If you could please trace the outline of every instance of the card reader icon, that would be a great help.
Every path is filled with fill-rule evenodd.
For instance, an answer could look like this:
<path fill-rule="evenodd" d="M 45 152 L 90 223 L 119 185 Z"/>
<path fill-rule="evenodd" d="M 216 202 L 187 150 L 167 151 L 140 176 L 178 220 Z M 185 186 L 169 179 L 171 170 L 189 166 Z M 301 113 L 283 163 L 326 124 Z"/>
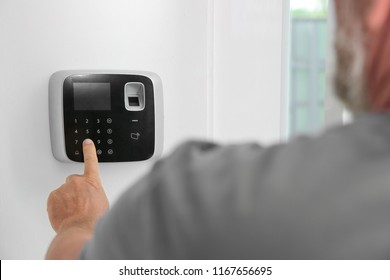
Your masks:
<path fill-rule="evenodd" d="M 131 139 L 136 140 L 138 141 L 139 139 L 140 134 L 138 132 L 136 133 L 131 133 Z"/>

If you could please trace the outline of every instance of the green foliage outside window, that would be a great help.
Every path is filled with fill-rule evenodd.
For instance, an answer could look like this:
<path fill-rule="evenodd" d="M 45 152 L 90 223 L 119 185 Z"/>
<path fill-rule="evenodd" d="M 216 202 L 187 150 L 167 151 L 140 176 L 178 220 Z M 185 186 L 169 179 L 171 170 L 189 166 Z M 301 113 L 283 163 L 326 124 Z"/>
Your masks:
<path fill-rule="evenodd" d="M 291 10 L 290 8 L 292 18 L 321 18 L 323 19 L 327 17 L 328 11 L 328 0 L 290 0 L 290 2 Z"/>

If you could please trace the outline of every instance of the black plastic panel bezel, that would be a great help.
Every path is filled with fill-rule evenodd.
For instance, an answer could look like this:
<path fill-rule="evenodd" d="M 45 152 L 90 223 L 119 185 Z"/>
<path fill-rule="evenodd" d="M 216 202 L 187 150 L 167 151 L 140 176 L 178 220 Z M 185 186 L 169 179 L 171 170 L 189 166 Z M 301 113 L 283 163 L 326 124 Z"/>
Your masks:
<path fill-rule="evenodd" d="M 155 147 L 155 118 L 154 89 L 152 80 L 146 76 L 125 74 L 76 74 L 67 77 L 64 81 L 63 86 L 63 103 L 65 146 L 67 156 L 70 160 L 78 162 L 83 162 L 82 148 L 81 143 L 86 138 L 92 139 L 95 143 L 97 150 L 100 150 L 99 159 L 100 162 L 112 162 L 141 161 L 149 159 L 153 156 Z M 74 102 L 73 83 L 81 83 L 79 82 L 98 83 L 110 83 L 111 99 L 111 110 L 99 111 L 74 111 Z M 126 110 L 124 102 L 124 92 L 125 84 L 129 82 L 139 82 L 144 84 L 145 88 L 145 109 L 141 111 L 130 111 Z M 111 128 L 111 134 L 106 132 Z M 111 118 L 111 123 L 106 121 Z"/>

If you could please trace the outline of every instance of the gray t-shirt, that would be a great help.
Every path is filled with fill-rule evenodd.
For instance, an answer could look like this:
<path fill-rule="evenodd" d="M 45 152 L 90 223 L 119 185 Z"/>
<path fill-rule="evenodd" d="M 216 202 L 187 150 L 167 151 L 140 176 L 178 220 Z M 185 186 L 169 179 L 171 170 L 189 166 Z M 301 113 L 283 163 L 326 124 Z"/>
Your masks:
<path fill-rule="evenodd" d="M 317 137 L 300 137 L 288 143 L 265 148 L 255 144 L 220 146 L 212 143 L 190 142 L 182 145 L 168 157 L 159 161 L 148 175 L 126 192 L 98 224 L 95 235 L 83 250 L 81 257 L 87 259 L 385 259 L 390 258 L 390 114 L 369 114 L 357 118 L 353 124 L 331 129 Z"/>

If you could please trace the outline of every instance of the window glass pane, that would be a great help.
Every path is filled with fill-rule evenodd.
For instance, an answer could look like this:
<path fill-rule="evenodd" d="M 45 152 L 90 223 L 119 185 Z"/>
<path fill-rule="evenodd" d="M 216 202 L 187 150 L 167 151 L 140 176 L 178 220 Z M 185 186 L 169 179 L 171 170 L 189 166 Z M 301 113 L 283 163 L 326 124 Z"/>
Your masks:
<path fill-rule="evenodd" d="M 310 115 L 307 107 L 303 106 L 299 107 L 298 106 L 295 114 L 295 118 L 296 126 L 295 128 L 298 133 L 306 131 L 308 127 L 310 127 L 309 119 L 309 115 Z"/>
<path fill-rule="evenodd" d="M 297 18 L 297 19 L 294 20 L 294 26 L 292 30 L 293 34 L 292 33 L 292 38 L 294 38 L 294 40 L 292 40 L 292 57 L 294 60 L 294 62 L 308 63 L 309 56 L 310 52 L 310 44 L 311 46 L 310 37 L 310 25 L 306 24 L 306 21 L 302 21 Z"/>
<path fill-rule="evenodd" d="M 325 67 L 324 69 L 320 69 L 318 76 L 319 90 L 319 99 L 322 106 L 323 104 L 323 102 L 325 98 L 325 92 L 326 88 L 325 87 L 325 82 L 326 78 Z"/>
<path fill-rule="evenodd" d="M 317 24 L 317 35 L 318 45 L 319 55 L 319 59 L 325 62 L 326 58 L 327 46 L 327 27 L 326 20 L 324 19 L 320 20 L 319 20 Z"/>
<path fill-rule="evenodd" d="M 327 26 L 328 4 L 328 0 L 290 0 L 291 21 L 290 80 L 289 105 L 289 132 L 290 136 L 302 133 L 309 133 L 317 131 L 323 125 L 324 117 L 325 76 L 325 72 L 327 49 Z"/>
<path fill-rule="evenodd" d="M 310 83 L 309 78 L 309 72 L 305 69 L 295 69 L 294 73 L 292 74 L 296 77 L 294 77 L 294 89 L 296 93 L 297 94 L 293 97 L 295 98 L 294 103 L 300 103 L 305 102 L 308 100 L 309 96 L 309 87 Z"/>

